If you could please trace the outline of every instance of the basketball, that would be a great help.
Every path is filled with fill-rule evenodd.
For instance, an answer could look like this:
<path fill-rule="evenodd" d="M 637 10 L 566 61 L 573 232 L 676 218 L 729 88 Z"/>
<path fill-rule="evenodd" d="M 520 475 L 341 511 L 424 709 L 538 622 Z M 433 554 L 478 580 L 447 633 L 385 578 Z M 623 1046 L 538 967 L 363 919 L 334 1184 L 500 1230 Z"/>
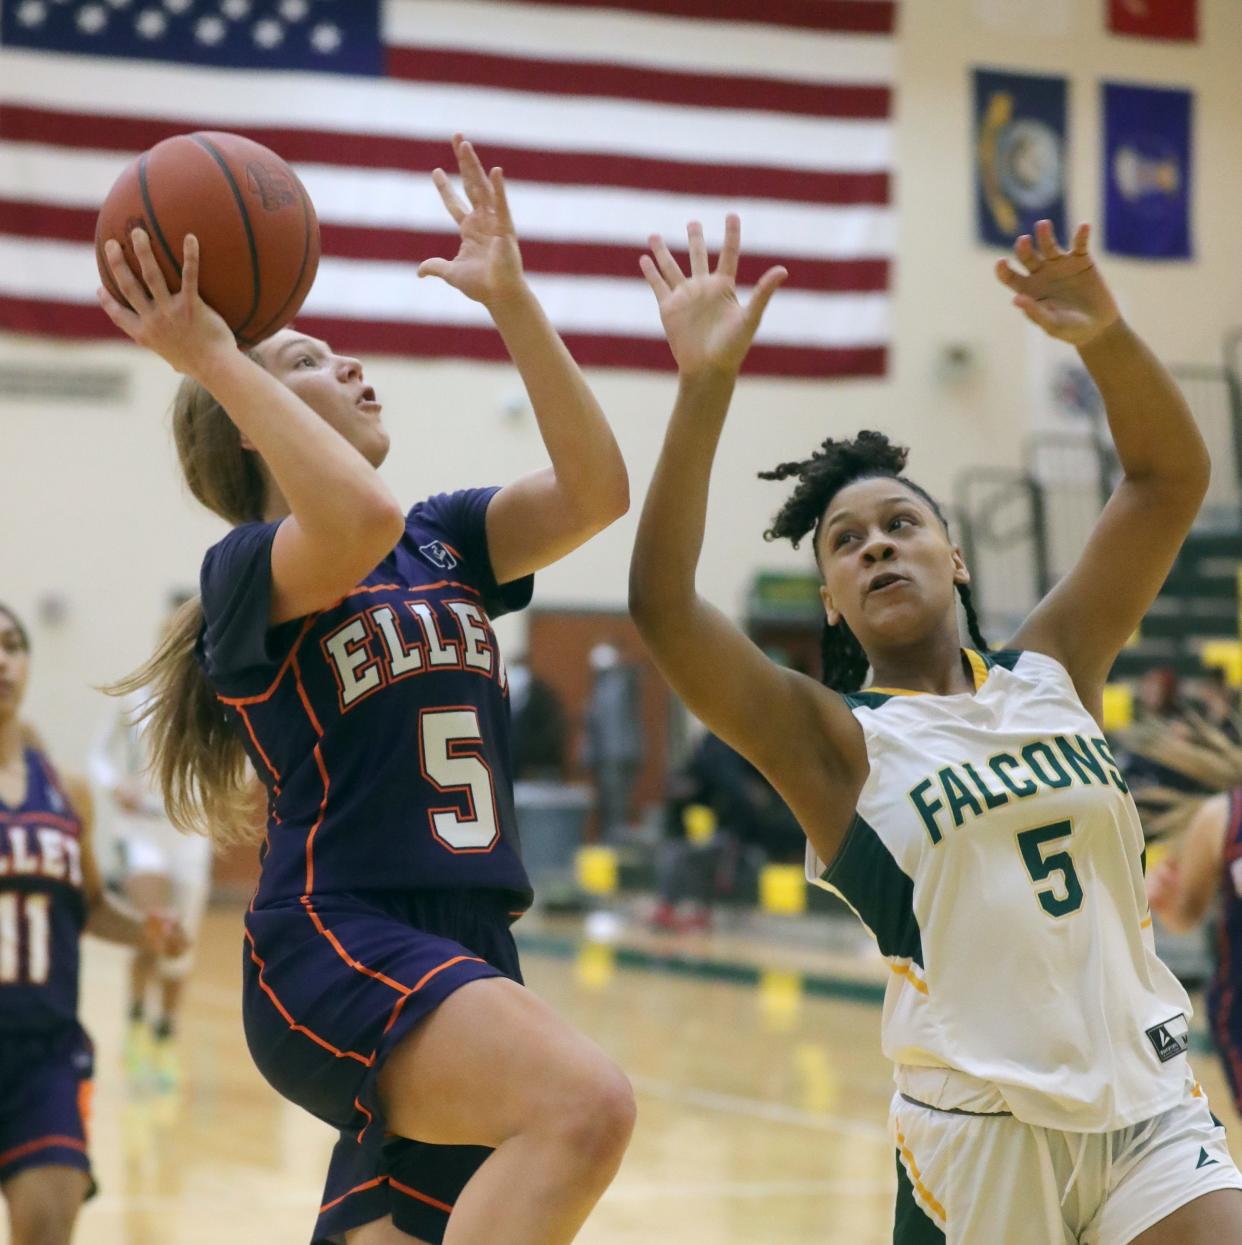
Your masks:
<path fill-rule="evenodd" d="M 199 287 L 202 298 L 226 320 L 241 346 L 252 346 L 287 325 L 298 312 L 314 280 L 321 250 L 316 212 L 300 180 L 286 162 L 263 145 L 233 133 L 204 131 L 168 138 L 141 155 L 124 170 L 109 191 L 98 216 L 95 239 L 96 260 L 103 283 L 113 296 L 125 304 L 106 262 L 104 244 L 111 238 L 119 242 L 133 271 L 139 272 L 130 237 L 132 229 L 144 228 L 170 290 L 178 291 L 185 234 L 197 235 L 201 256 Z"/>

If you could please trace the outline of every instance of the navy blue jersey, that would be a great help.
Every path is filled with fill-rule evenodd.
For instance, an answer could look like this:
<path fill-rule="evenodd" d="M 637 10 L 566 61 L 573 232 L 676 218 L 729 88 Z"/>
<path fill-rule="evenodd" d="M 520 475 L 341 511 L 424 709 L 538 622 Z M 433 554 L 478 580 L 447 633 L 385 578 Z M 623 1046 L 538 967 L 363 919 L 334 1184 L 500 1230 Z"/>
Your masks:
<path fill-rule="evenodd" d="M 513 806 L 506 674 L 489 619 L 530 602 L 532 578 L 497 585 L 487 549 L 484 514 L 496 488 L 438 495 L 413 507 L 395 550 L 342 601 L 309 617 L 269 627 L 272 540 L 278 523 L 240 525 L 207 553 L 200 578 L 205 617 L 199 659 L 269 792 L 269 819 L 256 906 L 318 893 L 405 889 L 496 888 L 514 892 L 517 906 L 529 902 L 529 884 L 521 862 Z"/>
<path fill-rule="evenodd" d="M 27 784 L 24 802 L 14 809 L 0 801 L 0 1032 L 8 1034 L 46 1031 L 76 1021 L 79 980 L 79 942 L 86 915 L 81 866 L 81 823 L 47 759 L 34 748 L 25 749 Z"/>

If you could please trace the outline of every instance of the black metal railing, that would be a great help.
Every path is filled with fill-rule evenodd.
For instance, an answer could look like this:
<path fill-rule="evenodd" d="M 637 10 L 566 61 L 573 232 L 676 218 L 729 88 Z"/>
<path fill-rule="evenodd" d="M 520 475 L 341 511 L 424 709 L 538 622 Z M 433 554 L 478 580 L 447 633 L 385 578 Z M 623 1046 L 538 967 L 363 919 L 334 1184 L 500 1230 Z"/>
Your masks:
<path fill-rule="evenodd" d="M 1103 415 L 1075 430 L 1032 433 L 1025 441 L 1022 470 L 972 466 L 959 474 L 953 488 L 960 540 L 973 577 L 975 594 L 986 629 L 999 633 L 1012 627 L 1077 559 L 1117 481 L 1119 468 Z M 1242 527 L 1242 329 L 1238 328 L 1223 338 L 1223 364 L 1177 364 L 1170 368 L 1183 391 L 1207 442 L 1213 465 L 1212 483 L 1195 528 L 1201 532 L 1238 532 Z"/>
<path fill-rule="evenodd" d="M 1044 491 L 1038 481 L 1026 472 L 978 465 L 959 473 L 954 486 L 954 524 L 967 566 L 971 570 L 973 595 L 984 631 L 991 635 L 1009 635 L 1049 587 L 1052 579 L 1048 558 Z"/>

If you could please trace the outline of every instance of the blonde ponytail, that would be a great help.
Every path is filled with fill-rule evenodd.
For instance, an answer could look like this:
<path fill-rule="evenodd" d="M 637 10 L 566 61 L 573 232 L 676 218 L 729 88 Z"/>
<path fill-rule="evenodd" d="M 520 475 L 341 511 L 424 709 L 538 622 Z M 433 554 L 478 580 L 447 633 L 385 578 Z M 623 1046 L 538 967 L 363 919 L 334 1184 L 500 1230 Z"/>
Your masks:
<path fill-rule="evenodd" d="M 238 737 L 197 660 L 196 647 L 205 617 L 197 595 L 178 607 L 155 654 L 137 670 L 103 690 L 112 695 L 144 694 L 137 719 L 146 723 L 150 770 L 158 780 L 169 819 L 181 831 L 208 835 L 217 846 L 261 840 L 263 832 L 262 791 Z M 200 502 L 233 524 L 260 520 L 264 511 L 264 482 L 257 455 L 243 447 L 239 432 L 225 410 L 205 388 L 187 377 L 181 383 L 173 407 L 173 431 L 182 470 L 192 492 Z"/>
<path fill-rule="evenodd" d="M 166 815 L 179 830 L 209 836 L 217 847 L 262 839 L 262 821 L 256 815 L 256 780 L 243 746 L 198 664 L 194 649 L 204 620 L 199 597 L 192 597 L 176 610 L 161 644 L 149 660 L 129 675 L 104 690 L 117 696 L 141 693 L 145 699 L 135 718 L 145 724 L 149 767 L 163 793 Z"/>

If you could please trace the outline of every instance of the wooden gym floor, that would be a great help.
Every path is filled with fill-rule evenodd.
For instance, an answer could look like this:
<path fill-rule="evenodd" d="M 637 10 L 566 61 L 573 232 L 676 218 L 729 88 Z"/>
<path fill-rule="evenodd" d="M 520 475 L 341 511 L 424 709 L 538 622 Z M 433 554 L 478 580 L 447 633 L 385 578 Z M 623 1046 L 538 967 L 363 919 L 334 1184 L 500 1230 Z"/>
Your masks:
<path fill-rule="evenodd" d="M 884 1128 L 891 1081 L 878 1047 L 879 1007 L 800 988 L 798 972 L 815 972 L 811 952 L 726 934 L 675 943 L 636 936 L 630 956 L 576 941 L 571 931 L 532 924 L 523 957 L 529 984 L 569 1019 L 596 1038 L 630 1073 L 639 1097 L 639 1124 L 622 1172 L 579 1238 L 583 1245 L 742 1245 L 880 1245 L 888 1239 L 895 1171 Z M 83 1015 L 98 1044 L 92 1151 L 101 1190 L 79 1219 L 78 1245 L 306 1245 L 332 1138 L 325 1127 L 281 1100 L 255 1073 L 244 1045 L 238 1012 L 240 911 L 219 907 L 208 912 L 179 1041 L 183 1084 L 174 1094 L 127 1081 L 123 1060 L 126 955 L 93 939 L 86 942 Z M 1235 1155 L 1240 1135 L 1213 1058 L 1199 1053 L 1195 1064 L 1219 1115 L 1234 1124 Z M 693 973 L 669 951 L 731 962 L 733 969 Z M 872 997 L 881 978 L 863 955 L 851 962 Z M 737 968 L 739 956 L 758 969 Z M 835 972 L 828 956 L 819 967 Z"/>

